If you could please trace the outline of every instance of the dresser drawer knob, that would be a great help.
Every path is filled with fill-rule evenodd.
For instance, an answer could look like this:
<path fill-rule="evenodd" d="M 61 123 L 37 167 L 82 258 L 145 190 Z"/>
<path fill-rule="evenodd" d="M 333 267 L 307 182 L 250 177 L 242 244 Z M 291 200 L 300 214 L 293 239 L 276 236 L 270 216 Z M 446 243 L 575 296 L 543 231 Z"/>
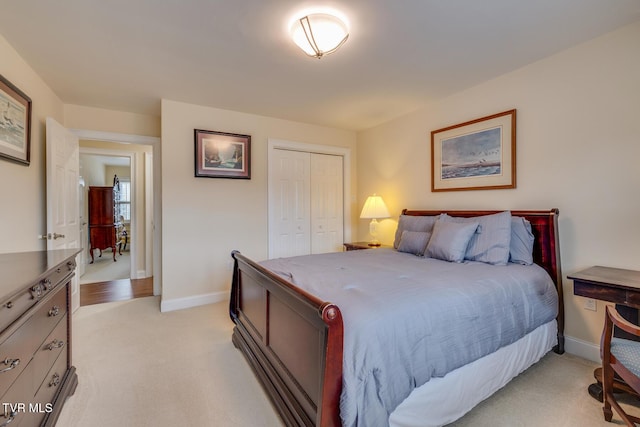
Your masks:
<path fill-rule="evenodd" d="M 8 364 L 8 367 L 1 370 L 0 369 L 0 373 L 12 370 L 13 369 L 19 365 L 20 361 L 20 359 L 11 359 L 7 358 L 2 362 L 6 367 Z"/>
<path fill-rule="evenodd" d="M 54 317 L 58 315 L 60 311 L 59 307 L 58 306 L 54 306 L 49 310 L 48 315 L 50 317 Z"/>
<path fill-rule="evenodd" d="M 6 412 L 2 415 L 7 419 L 4 423 L 0 424 L 0 427 L 4 427 L 9 425 L 15 418 L 17 415 L 17 411 L 13 411 L 9 412 L 5 411 Z"/>
<path fill-rule="evenodd" d="M 45 288 L 43 284 L 42 283 L 38 283 L 30 288 L 31 296 L 32 294 L 32 299 L 40 298 L 43 294 L 45 290 Z"/>
<path fill-rule="evenodd" d="M 8 301 L 5 305 L 5 306 L 7 309 L 11 309 L 13 306 L 13 305 L 12 301 Z"/>
<path fill-rule="evenodd" d="M 51 380 L 49 384 L 49 387 L 56 387 L 59 385 L 60 381 L 60 376 L 58 373 L 54 373 Z"/>
<path fill-rule="evenodd" d="M 65 345 L 64 341 L 56 339 L 54 339 L 46 348 L 51 351 L 61 348 Z"/>

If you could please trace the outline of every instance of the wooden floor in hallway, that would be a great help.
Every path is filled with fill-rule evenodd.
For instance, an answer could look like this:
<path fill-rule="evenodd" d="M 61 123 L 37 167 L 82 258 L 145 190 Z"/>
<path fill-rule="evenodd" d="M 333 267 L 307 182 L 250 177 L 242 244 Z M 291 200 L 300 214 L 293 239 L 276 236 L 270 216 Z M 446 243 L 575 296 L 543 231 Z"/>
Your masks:
<path fill-rule="evenodd" d="M 80 306 L 90 305 L 116 301 L 122 301 L 137 298 L 151 296 L 153 295 L 153 277 L 141 279 L 126 279 L 84 284 L 80 286 Z"/>

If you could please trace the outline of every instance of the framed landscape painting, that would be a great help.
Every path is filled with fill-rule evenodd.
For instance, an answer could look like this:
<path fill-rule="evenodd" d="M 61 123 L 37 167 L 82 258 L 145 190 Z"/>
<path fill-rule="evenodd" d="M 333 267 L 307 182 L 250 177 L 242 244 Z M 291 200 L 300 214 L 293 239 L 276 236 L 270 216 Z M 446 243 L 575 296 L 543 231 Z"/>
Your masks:
<path fill-rule="evenodd" d="M 213 131 L 195 129 L 194 133 L 195 145 L 195 177 L 250 179 L 251 136 L 245 135 Z"/>
<path fill-rule="evenodd" d="M 9 160 L 27 165 L 30 163 L 31 112 L 31 99 L 10 82 L 0 75 L 0 156 Z"/>
<path fill-rule="evenodd" d="M 436 130 L 431 132 L 431 154 L 432 192 L 445 191 L 478 190 L 516 188 L 516 109 L 481 118 Z"/>

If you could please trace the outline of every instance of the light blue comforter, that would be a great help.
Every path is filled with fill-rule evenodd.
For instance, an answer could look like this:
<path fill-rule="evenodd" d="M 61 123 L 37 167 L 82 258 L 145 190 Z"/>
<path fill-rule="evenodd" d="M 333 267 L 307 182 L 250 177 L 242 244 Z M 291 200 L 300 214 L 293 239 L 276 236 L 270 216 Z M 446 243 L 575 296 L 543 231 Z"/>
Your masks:
<path fill-rule="evenodd" d="M 340 409 L 343 426 L 387 426 L 389 414 L 417 387 L 435 377 L 439 377 L 517 340 L 537 327 L 554 319 L 557 314 L 558 299 L 554 284 L 546 272 L 537 265 L 527 266 L 513 264 L 496 266 L 475 262 L 459 264 L 414 256 L 389 249 L 377 249 L 267 260 L 261 264 L 322 299 L 337 304 L 343 314 L 344 336 L 343 386 Z"/>

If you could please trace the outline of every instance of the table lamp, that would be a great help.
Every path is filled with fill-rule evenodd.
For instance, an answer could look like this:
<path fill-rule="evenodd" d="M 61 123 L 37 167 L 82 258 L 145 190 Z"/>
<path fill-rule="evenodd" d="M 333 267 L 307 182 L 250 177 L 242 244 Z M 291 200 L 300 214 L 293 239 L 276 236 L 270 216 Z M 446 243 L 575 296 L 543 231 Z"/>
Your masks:
<path fill-rule="evenodd" d="M 374 193 L 374 195 L 368 197 L 359 217 L 363 219 L 371 219 L 369 227 L 369 231 L 373 239 L 369 242 L 369 246 L 380 246 L 380 243 L 377 239 L 377 230 L 378 224 L 377 219 L 390 217 L 389 212 L 381 196 L 379 196 Z"/>

